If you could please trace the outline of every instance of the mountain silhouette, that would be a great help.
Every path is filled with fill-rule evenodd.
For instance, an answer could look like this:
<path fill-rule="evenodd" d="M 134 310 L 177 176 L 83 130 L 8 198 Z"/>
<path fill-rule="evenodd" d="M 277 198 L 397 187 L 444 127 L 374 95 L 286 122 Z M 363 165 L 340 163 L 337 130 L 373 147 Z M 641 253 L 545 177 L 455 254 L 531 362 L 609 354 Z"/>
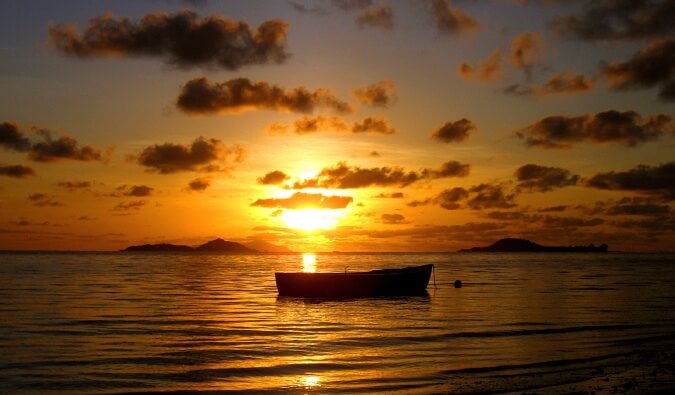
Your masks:
<path fill-rule="evenodd" d="M 514 238 L 505 238 L 497 241 L 491 245 L 486 247 L 475 247 L 468 249 L 462 249 L 457 252 L 607 252 L 608 246 L 605 244 L 598 246 L 591 244 L 587 246 L 543 246 L 529 240 Z"/>

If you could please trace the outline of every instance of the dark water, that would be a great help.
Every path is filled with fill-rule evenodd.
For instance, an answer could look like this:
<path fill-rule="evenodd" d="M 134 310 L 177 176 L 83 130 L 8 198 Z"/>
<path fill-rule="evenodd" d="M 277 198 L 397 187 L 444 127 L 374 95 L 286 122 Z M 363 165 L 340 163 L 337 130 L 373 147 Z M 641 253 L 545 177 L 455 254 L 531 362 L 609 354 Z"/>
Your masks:
<path fill-rule="evenodd" d="M 531 380 L 520 380 L 536 374 L 538 386 L 554 385 L 561 372 L 578 372 L 582 377 L 584 369 L 601 369 L 646 347 L 673 347 L 675 340 L 675 255 L 619 254 L 456 254 L 422 255 L 318 255 L 315 262 L 319 271 L 341 271 L 435 263 L 437 288 L 430 284 L 428 297 L 322 301 L 277 298 L 273 271 L 303 270 L 303 255 L 263 255 L 257 256 L 138 254 L 0 254 L 0 393 L 106 393 L 156 391 L 220 391 L 296 393 L 366 392 L 405 393 L 462 392 L 537 388 Z M 451 283 L 460 278 L 465 286 L 456 290 Z"/>

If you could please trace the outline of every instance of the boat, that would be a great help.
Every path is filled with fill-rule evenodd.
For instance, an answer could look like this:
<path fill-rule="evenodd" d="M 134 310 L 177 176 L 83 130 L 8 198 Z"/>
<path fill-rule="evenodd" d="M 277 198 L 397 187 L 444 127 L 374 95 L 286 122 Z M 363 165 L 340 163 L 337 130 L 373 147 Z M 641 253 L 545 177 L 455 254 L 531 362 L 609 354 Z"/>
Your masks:
<path fill-rule="evenodd" d="M 424 265 L 393 269 L 383 269 L 361 272 L 276 272 L 275 276 L 277 288 L 280 296 L 320 298 L 344 298 L 388 296 L 426 295 L 426 290 L 434 265 L 428 264 Z"/>

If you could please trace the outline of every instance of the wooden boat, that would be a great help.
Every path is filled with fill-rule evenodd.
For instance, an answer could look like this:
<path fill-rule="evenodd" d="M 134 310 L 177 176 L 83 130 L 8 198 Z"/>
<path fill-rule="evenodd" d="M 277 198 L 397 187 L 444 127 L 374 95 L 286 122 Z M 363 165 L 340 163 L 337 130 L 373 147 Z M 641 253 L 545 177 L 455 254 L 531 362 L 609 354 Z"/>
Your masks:
<path fill-rule="evenodd" d="M 419 266 L 391 269 L 374 270 L 365 272 L 323 273 L 305 272 L 276 272 L 275 276 L 277 288 L 280 296 L 327 298 L 342 298 L 411 295 L 424 295 L 433 269 L 433 264 Z"/>

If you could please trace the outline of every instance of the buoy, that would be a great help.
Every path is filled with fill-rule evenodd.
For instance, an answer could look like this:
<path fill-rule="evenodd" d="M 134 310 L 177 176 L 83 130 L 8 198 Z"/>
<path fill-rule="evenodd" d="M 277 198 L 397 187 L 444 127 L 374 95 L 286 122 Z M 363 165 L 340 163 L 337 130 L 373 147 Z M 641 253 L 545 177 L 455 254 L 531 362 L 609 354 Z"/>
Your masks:
<path fill-rule="evenodd" d="M 462 287 L 462 283 L 461 280 L 456 280 L 454 283 L 454 287 L 456 288 L 460 288 Z"/>

